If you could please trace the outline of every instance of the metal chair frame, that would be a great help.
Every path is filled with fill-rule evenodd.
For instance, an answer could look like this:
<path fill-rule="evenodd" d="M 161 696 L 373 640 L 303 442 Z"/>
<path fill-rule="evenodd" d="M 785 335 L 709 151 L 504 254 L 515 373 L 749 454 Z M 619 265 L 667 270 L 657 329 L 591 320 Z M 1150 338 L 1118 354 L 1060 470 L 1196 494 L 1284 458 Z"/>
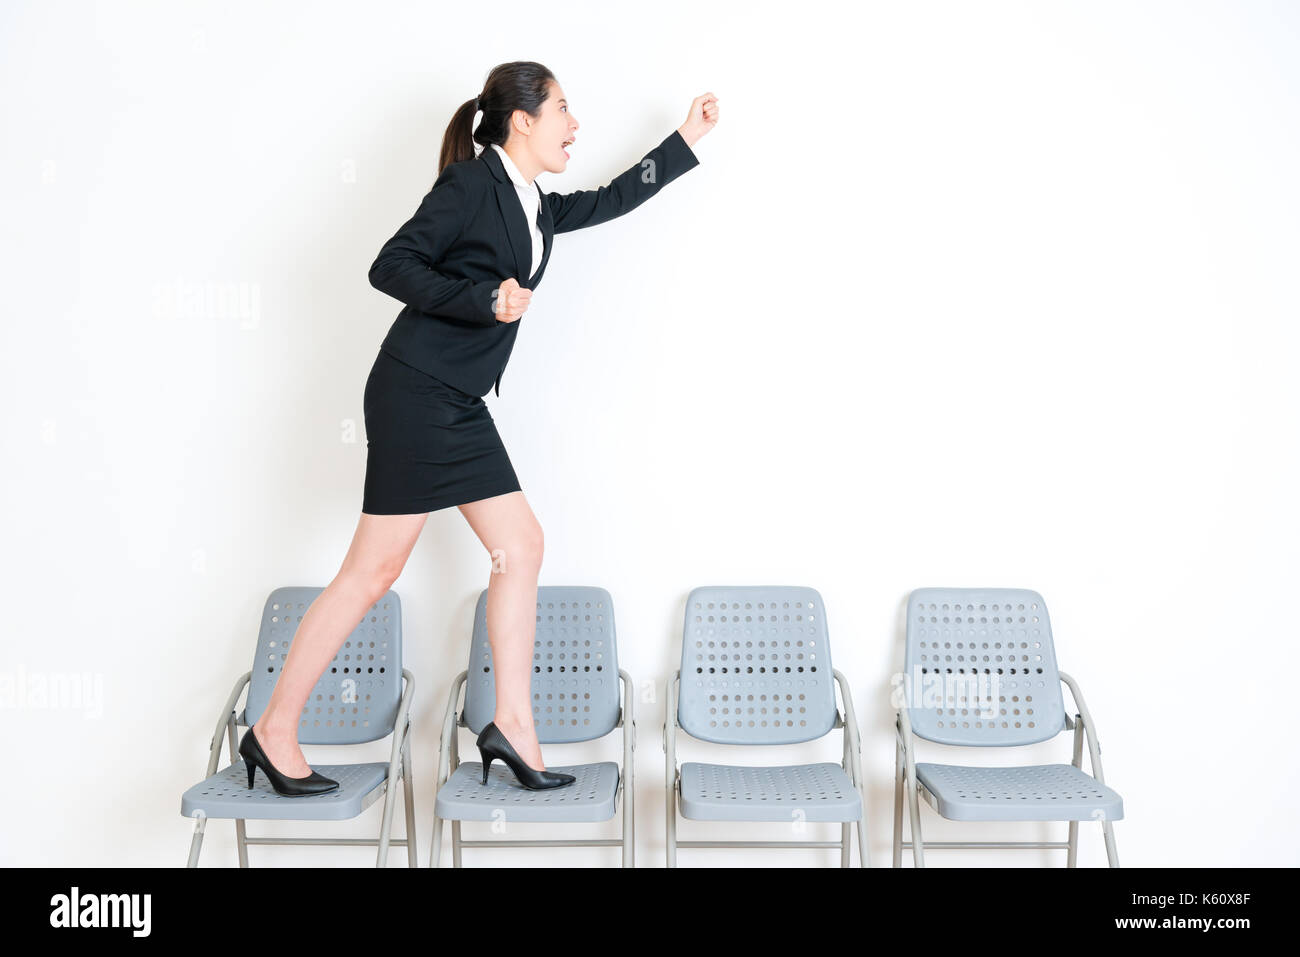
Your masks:
<path fill-rule="evenodd" d="M 841 852 L 841 867 L 851 867 L 852 827 L 856 822 L 859 848 L 859 867 L 870 867 L 869 844 L 866 833 L 867 810 L 861 761 L 861 745 L 857 722 L 847 678 L 837 669 L 831 670 L 840 694 L 840 706 L 836 706 L 834 722 L 829 731 L 843 728 L 841 765 L 862 801 L 862 813 L 858 821 L 842 821 L 840 841 L 728 841 L 678 840 L 677 835 L 678 804 L 681 799 L 681 770 L 677 761 L 677 730 L 690 735 L 680 724 L 678 710 L 681 667 L 673 672 L 666 685 L 666 715 L 663 727 L 663 743 L 666 759 L 666 855 L 668 867 L 677 867 L 677 848 L 839 848 Z M 746 744 L 742 747 L 761 747 L 761 744 Z M 683 643 L 687 640 L 684 628 Z"/>
<path fill-rule="evenodd" d="M 565 840 L 493 839 L 465 840 L 462 836 L 461 819 L 450 819 L 451 833 L 452 867 L 463 867 L 462 848 L 547 847 L 622 847 L 622 867 L 635 867 L 635 764 L 634 760 L 636 731 L 630 674 L 620 666 L 618 673 L 621 685 L 621 702 L 616 722 L 611 730 L 622 730 L 623 757 L 615 797 L 621 819 L 622 838 Z M 471 729 L 465 718 L 464 692 L 469 675 L 466 668 L 453 679 L 440 735 L 439 758 L 435 796 L 443 787 L 461 764 L 459 752 L 459 728 Z M 443 819 L 435 811 L 429 866 L 439 868 L 443 841 Z M 545 595 L 549 585 L 539 588 L 539 595 Z"/>
<path fill-rule="evenodd" d="M 916 740 L 907 706 L 895 710 L 896 750 L 892 867 L 901 867 L 903 848 L 911 848 L 915 867 L 924 867 L 924 849 L 1064 849 L 1067 853 L 1067 867 L 1077 867 L 1078 820 L 1068 821 L 1068 836 L 1066 842 L 1040 841 L 975 841 L 925 842 L 920 819 L 920 797 L 937 813 L 938 799 L 916 776 L 917 753 Z M 1101 758 L 1101 748 L 1095 725 L 1078 684 L 1070 675 L 1057 669 L 1058 678 L 1070 691 L 1075 707 L 1074 718 L 1065 712 L 1063 730 L 1074 730 L 1072 766 L 1082 771 L 1082 755 L 1085 740 L 1088 748 L 1092 775 L 1100 784 L 1105 784 Z M 1120 867 L 1111 819 L 1101 821 L 1109 867 Z M 903 841 L 903 806 L 906 793 L 911 840 Z"/>
<path fill-rule="evenodd" d="M 466 840 L 461 837 L 461 820 L 451 820 L 452 867 L 462 867 L 462 848 L 469 847 L 592 847 L 622 846 L 622 867 L 633 867 L 635 858 L 634 829 L 634 761 L 636 726 L 632 716 L 631 677 L 620 667 L 619 673 L 622 689 L 622 704 L 616 727 L 622 731 L 623 757 L 617 796 L 622 823 L 622 838 L 565 840 L 506 840 L 484 839 Z M 437 788 L 441 788 L 460 765 L 458 729 L 467 727 L 462 710 L 458 712 L 457 704 L 468 676 L 468 670 L 459 673 L 453 681 L 440 737 Z M 429 867 L 439 867 L 442 846 L 443 819 L 435 815 L 432 825 L 434 829 Z"/>
<path fill-rule="evenodd" d="M 680 669 L 676 669 L 667 684 L 666 709 L 669 716 L 663 727 L 663 742 L 666 756 L 667 826 L 667 867 L 677 867 L 677 848 L 841 848 L 841 867 L 851 867 L 852 826 L 857 825 L 860 867 L 870 867 L 869 847 L 865 829 L 867 810 L 864 796 L 861 820 L 842 822 L 840 841 L 723 841 L 679 840 L 676 835 L 681 776 L 676 757 L 676 734 L 680 727 L 677 718 L 677 686 L 680 681 Z M 861 796 L 865 784 L 861 768 L 861 751 L 856 719 L 846 677 L 837 669 L 832 670 L 839 689 L 844 711 L 838 711 L 833 729 L 843 728 L 843 748 L 841 765 Z"/>
<path fill-rule="evenodd" d="M 358 846 L 378 846 L 376 867 L 386 867 L 389 846 L 406 846 L 408 851 L 408 866 L 417 867 L 415 838 L 414 795 L 411 773 L 409 711 L 414 679 L 410 671 L 403 667 L 404 688 L 395 726 L 404 729 L 400 735 L 394 733 L 388 776 L 383 786 L 373 790 L 363 799 L 362 810 L 368 809 L 383 794 L 385 799 L 379 839 L 345 838 L 288 838 L 248 837 L 244 819 L 235 819 L 239 866 L 248 867 L 247 847 L 251 845 Z M 251 671 L 243 674 L 237 681 L 219 715 L 210 745 L 210 753 L 205 778 L 216 774 L 224 731 L 227 738 L 231 764 L 242 760 L 237 753 L 237 727 L 247 727 L 242 710 L 237 713 L 235 707 L 242 691 L 251 679 Z M 400 778 L 402 782 L 407 837 L 390 838 L 396 790 L 391 784 Z M 197 867 L 208 817 L 197 811 L 187 867 Z"/>
<path fill-rule="evenodd" d="M 390 846 L 406 846 L 409 867 L 417 866 L 416 830 L 410 748 L 411 742 L 410 707 L 414 685 L 413 673 L 402 667 L 403 691 L 394 717 L 391 753 L 386 777 L 383 783 L 369 791 L 362 799 L 361 808 L 362 813 L 383 796 L 384 804 L 379 837 L 375 839 L 361 838 L 300 837 L 296 838 L 251 837 L 246 833 L 246 821 L 260 818 L 234 818 L 239 867 L 248 868 L 248 845 L 356 846 L 377 846 L 376 867 L 386 867 Z M 251 669 L 239 677 L 219 713 L 211 739 L 205 779 L 216 774 L 220 758 L 222 738 L 226 737 L 231 765 L 241 764 L 243 760 L 238 754 L 237 727 L 248 727 L 245 708 L 235 711 L 241 695 L 251 682 Z M 187 867 L 197 867 L 208 819 L 200 809 L 193 814 L 194 823 Z M 402 780 L 406 830 L 403 838 L 393 838 L 391 834 L 397 790 L 394 783 Z"/>

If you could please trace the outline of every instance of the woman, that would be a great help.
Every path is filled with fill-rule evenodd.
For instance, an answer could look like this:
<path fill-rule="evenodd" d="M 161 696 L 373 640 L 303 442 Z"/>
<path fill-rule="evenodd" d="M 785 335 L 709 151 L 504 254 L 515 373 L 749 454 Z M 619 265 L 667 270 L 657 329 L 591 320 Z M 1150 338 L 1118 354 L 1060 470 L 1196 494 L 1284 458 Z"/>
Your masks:
<path fill-rule="evenodd" d="M 430 512 L 457 505 L 492 558 L 486 613 L 495 671 L 495 714 L 478 738 L 485 779 L 492 759 L 501 759 L 527 788 L 544 789 L 572 783 L 574 776 L 546 771 L 534 725 L 530 696 L 538 580 L 544 534 L 524 495 L 482 396 L 499 384 L 521 321 L 550 256 L 553 234 L 596 225 L 627 213 L 699 162 L 690 148 L 719 121 L 718 99 L 709 93 L 694 98 L 685 122 L 634 166 L 602 188 L 565 194 L 542 193 L 534 178 L 541 172 L 563 173 L 579 126 L 554 75 L 539 63 L 520 61 L 496 66 L 478 97 L 461 105 L 445 132 L 437 179 L 415 214 L 383 247 L 368 273 L 372 284 L 405 304 L 383 342 L 366 384 L 364 402 L 368 447 L 362 514 L 341 570 L 303 615 L 269 704 L 238 747 L 251 773 L 260 766 L 279 795 L 298 796 L 334 790 L 338 783 L 310 769 L 297 743 L 297 723 L 311 690 L 353 627 L 399 576 Z"/>

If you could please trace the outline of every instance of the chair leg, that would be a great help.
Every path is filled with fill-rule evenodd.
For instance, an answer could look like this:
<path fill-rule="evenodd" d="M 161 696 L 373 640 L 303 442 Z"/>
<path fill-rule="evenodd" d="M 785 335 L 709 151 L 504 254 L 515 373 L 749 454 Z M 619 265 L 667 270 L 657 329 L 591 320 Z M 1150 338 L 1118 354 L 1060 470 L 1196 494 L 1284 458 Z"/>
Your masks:
<path fill-rule="evenodd" d="M 851 834 L 852 822 L 842 822 L 841 829 L 841 868 L 849 868 L 851 865 Z"/>
<path fill-rule="evenodd" d="M 1102 825 L 1109 866 L 1113 868 L 1120 867 L 1113 831 L 1113 823 L 1110 821 L 1104 821 Z"/>
<path fill-rule="evenodd" d="M 909 784 L 907 788 L 909 803 L 911 837 L 914 859 L 914 868 L 924 868 L 923 841 L 921 834 L 920 813 L 920 800 L 917 787 Z"/>
<path fill-rule="evenodd" d="M 633 808 L 634 796 L 634 782 L 629 774 L 626 774 L 627 782 L 622 788 L 623 794 L 622 812 L 623 836 L 622 863 L 624 868 L 634 868 L 635 846 L 634 827 L 635 817 Z"/>
<path fill-rule="evenodd" d="M 857 831 L 859 843 L 859 855 L 860 861 L 859 865 L 862 869 L 870 867 L 870 859 L 868 841 L 866 830 L 866 812 L 864 807 L 864 813 L 857 823 Z"/>
<path fill-rule="evenodd" d="M 455 820 L 451 822 L 453 868 L 462 868 L 461 827 L 461 821 Z"/>
<path fill-rule="evenodd" d="M 435 814 L 433 821 L 433 834 L 431 846 L 430 858 L 428 866 L 432 868 L 440 867 L 440 855 L 442 842 L 443 828 L 443 819 L 439 817 Z"/>
<path fill-rule="evenodd" d="M 402 760 L 403 798 L 405 817 L 405 830 L 408 858 L 408 868 L 418 868 L 418 851 L 416 835 L 414 800 L 414 788 L 411 769 L 409 736 L 403 747 Z"/>
<path fill-rule="evenodd" d="M 248 868 L 248 861 L 245 820 L 238 818 L 235 822 L 239 867 L 244 868 Z"/>
<path fill-rule="evenodd" d="M 1084 726 L 1081 716 L 1076 713 L 1073 720 L 1074 725 L 1072 763 L 1074 767 L 1082 770 L 1082 761 Z M 1067 868 L 1077 868 L 1078 833 L 1078 821 L 1069 821 L 1067 860 Z"/>
<path fill-rule="evenodd" d="M 188 868 L 197 868 L 199 858 L 201 851 L 206 823 L 206 815 L 201 811 L 196 811 L 195 816 L 195 825 L 187 864 Z"/>
<path fill-rule="evenodd" d="M 391 839 L 391 832 L 395 808 L 397 783 L 390 778 L 385 781 L 385 791 L 383 805 L 383 811 L 376 863 L 376 868 L 383 868 L 387 866 Z"/>
<path fill-rule="evenodd" d="M 676 801 L 676 782 L 668 790 L 666 804 L 667 810 L 666 815 L 666 866 L 670 868 L 677 868 L 676 823 L 677 808 Z"/>
<path fill-rule="evenodd" d="M 893 848 L 892 867 L 901 868 L 903 815 L 904 780 L 902 760 L 903 756 L 901 743 L 896 743 L 896 765 L 894 807 Z"/>

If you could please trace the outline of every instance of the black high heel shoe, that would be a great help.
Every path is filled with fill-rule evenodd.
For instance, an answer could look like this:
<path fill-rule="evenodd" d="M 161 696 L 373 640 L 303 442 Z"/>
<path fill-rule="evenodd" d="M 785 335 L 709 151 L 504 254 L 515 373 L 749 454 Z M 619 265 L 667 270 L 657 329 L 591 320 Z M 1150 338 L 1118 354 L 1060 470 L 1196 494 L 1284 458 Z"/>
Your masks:
<path fill-rule="evenodd" d="M 481 754 L 483 767 L 482 784 L 487 785 L 488 772 L 493 759 L 499 759 L 508 766 L 522 785 L 529 789 L 547 789 L 560 787 L 573 783 L 577 777 L 566 773 L 536 770 L 524 762 L 494 722 L 489 722 L 480 733 L 476 742 Z"/>
<path fill-rule="evenodd" d="M 254 786 L 255 769 L 260 766 L 276 794 L 287 797 L 306 796 L 329 792 L 339 788 L 339 783 L 314 771 L 307 777 L 289 777 L 277 770 L 263 751 L 250 727 L 241 741 L 238 751 L 245 761 L 250 789 Z"/>

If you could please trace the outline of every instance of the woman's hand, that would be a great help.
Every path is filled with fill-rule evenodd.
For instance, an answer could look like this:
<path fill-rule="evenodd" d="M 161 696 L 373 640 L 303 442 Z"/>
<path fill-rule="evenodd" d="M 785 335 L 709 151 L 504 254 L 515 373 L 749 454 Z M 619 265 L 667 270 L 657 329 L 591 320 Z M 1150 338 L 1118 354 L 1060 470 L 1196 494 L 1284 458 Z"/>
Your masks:
<path fill-rule="evenodd" d="M 693 99 L 686 121 L 677 129 L 689 147 L 693 147 L 697 141 L 717 124 L 719 116 L 718 98 L 713 93 L 706 93 Z"/>
<path fill-rule="evenodd" d="M 516 321 L 523 315 L 530 303 L 532 290 L 521 288 L 516 279 L 508 278 L 499 285 L 493 305 L 498 321 L 505 322 L 511 322 Z"/>

